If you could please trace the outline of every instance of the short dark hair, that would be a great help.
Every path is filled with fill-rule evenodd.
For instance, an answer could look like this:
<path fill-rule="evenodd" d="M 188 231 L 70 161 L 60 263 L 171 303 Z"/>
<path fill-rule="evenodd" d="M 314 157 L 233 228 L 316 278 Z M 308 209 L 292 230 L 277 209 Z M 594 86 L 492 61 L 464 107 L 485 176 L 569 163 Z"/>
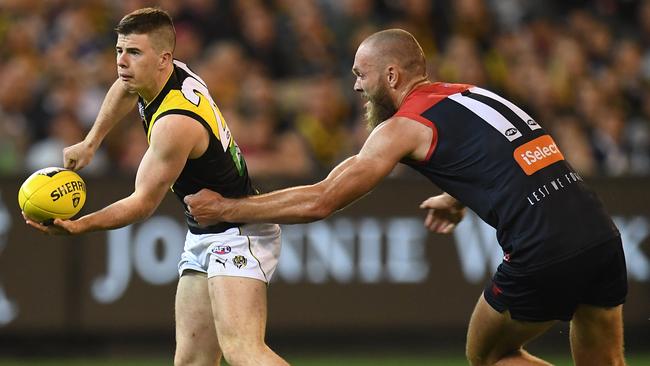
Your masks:
<path fill-rule="evenodd" d="M 155 34 L 153 41 L 155 47 L 161 50 L 164 46 L 168 46 L 173 53 L 175 46 L 175 31 L 172 19 L 168 13 L 162 9 L 149 7 L 136 10 L 124 16 L 115 28 L 116 33 L 121 35 L 136 34 Z"/>

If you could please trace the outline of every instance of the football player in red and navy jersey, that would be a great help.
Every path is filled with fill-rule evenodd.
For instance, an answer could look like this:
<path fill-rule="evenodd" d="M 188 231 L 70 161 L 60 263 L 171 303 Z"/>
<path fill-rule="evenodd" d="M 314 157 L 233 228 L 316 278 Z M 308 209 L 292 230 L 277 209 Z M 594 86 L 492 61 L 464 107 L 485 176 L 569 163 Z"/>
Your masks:
<path fill-rule="evenodd" d="M 424 53 L 412 35 L 402 30 L 393 29 L 375 33 L 362 42 L 356 53 L 353 69 L 356 79 L 354 88 L 366 98 L 367 119 L 372 132 L 359 153 L 342 162 L 321 182 L 241 199 L 227 199 L 207 189 L 185 197 L 189 212 L 200 225 L 208 225 L 216 221 L 299 223 L 322 219 L 360 198 L 372 189 L 400 163 L 407 164 L 424 175 L 446 193 L 425 200 L 420 207 L 429 210 L 424 224 L 433 232 L 450 233 L 462 218 L 467 206 L 495 229 L 504 254 L 504 260 L 480 297 L 470 320 L 467 341 L 467 357 L 472 365 L 549 365 L 522 349 L 525 344 L 546 331 L 557 321 L 571 321 L 571 347 L 576 365 L 623 365 L 622 305 L 627 293 L 626 267 L 619 233 L 600 201 L 568 163 L 551 136 L 527 113 L 501 96 L 476 86 L 428 81 Z"/>

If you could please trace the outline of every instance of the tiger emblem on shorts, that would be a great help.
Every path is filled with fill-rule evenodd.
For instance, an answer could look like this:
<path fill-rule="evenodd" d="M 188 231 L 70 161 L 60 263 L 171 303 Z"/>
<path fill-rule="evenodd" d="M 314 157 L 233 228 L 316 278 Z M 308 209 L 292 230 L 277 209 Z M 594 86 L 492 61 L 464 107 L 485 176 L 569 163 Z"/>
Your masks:
<path fill-rule="evenodd" d="M 247 262 L 247 258 L 241 255 L 238 255 L 233 258 L 233 262 L 235 266 L 239 269 L 246 266 Z"/>

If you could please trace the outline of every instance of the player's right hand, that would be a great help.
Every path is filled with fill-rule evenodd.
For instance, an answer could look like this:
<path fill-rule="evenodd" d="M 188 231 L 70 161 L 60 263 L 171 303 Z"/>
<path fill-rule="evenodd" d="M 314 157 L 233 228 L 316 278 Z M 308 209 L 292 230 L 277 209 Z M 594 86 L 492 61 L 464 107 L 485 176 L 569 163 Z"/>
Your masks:
<path fill-rule="evenodd" d="M 79 222 L 75 220 L 68 220 L 56 219 L 50 224 L 45 225 L 45 224 L 34 221 L 27 217 L 23 211 L 22 214 L 26 224 L 45 234 L 50 235 L 73 235 L 81 233 L 81 230 L 79 230 Z"/>
<path fill-rule="evenodd" d="M 82 141 L 78 143 L 67 147 L 63 149 L 63 164 L 64 168 L 69 169 L 76 171 L 81 169 L 90 163 L 95 153 L 95 149 L 90 146 L 86 141 Z"/>

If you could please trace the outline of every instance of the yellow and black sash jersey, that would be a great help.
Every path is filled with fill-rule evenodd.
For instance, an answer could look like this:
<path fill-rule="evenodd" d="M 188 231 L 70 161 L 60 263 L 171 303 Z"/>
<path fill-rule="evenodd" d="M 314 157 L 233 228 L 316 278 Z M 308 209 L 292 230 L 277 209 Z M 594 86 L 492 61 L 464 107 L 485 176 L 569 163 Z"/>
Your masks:
<path fill-rule="evenodd" d="M 184 63 L 174 60 L 174 70 L 162 90 L 147 106 L 141 97 L 138 104 L 148 142 L 153 128 L 157 120 L 169 114 L 178 114 L 191 117 L 207 129 L 210 137 L 208 146 L 203 155 L 195 159 L 188 159 L 180 175 L 171 188 L 184 206 L 190 232 L 197 234 L 220 232 L 239 225 L 235 223 L 221 223 L 208 227 L 200 227 L 187 211 L 182 199 L 187 195 L 195 193 L 205 187 L 219 193 L 224 197 L 233 198 L 255 194 L 243 157 L 229 130 L 225 120 L 209 93 L 206 85 L 202 79 L 188 68 Z"/>

